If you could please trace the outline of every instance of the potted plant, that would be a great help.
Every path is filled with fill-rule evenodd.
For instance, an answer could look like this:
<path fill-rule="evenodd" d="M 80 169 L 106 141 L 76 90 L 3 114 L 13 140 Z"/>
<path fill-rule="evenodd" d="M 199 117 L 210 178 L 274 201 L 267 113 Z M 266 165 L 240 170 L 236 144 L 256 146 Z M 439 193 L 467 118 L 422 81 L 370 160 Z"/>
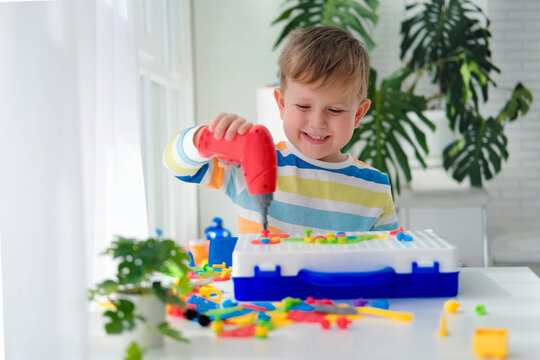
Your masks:
<path fill-rule="evenodd" d="M 399 194 L 403 175 L 406 183 L 412 180 L 410 165 L 404 147 L 410 147 L 421 166 L 426 167 L 424 159 L 428 151 L 425 134 L 412 114 L 431 131 L 435 128 L 433 124 L 423 113 L 426 108 L 426 101 L 423 96 L 414 94 L 414 88 L 407 88 L 405 80 L 412 74 L 412 70 L 408 68 L 399 69 L 390 76 L 378 82 L 376 69 L 371 68 L 368 95 L 372 102 L 370 109 L 354 133 L 350 141 L 342 150 L 358 152 L 358 158 L 388 174 L 393 187 Z M 287 1 L 286 4 L 293 3 L 279 15 L 272 24 L 286 23 L 275 45 L 277 47 L 290 31 L 297 27 L 306 27 L 318 25 L 327 25 L 339 27 L 359 36 L 370 50 L 376 46 L 366 29 L 375 25 L 378 20 L 376 12 L 379 2 L 375 0 L 354 1 L 350 0 L 298 0 L 296 1 Z"/>
<path fill-rule="evenodd" d="M 449 128 L 457 133 L 457 138 L 445 148 L 442 155 L 444 167 L 459 183 L 468 177 L 472 186 L 481 187 L 484 180 L 489 180 L 501 170 L 501 162 L 508 159 L 507 140 L 504 131 L 505 124 L 527 113 L 532 99 L 532 94 L 523 84 L 517 83 L 511 92 L 509 98 L 496 115 L 483 115 L 480 106 L 488 101 L 490 86 L 497 86 L 491 75 L 500 71 L 493 63 L 489 43 L 491 36 L 489 29 L 490 22 L 481 9 L 469 0 L 433 0 L 429 2 L 415 3 L 406 7 L 406 13 L 409 17 L 402 22 L 401 27 L 402 40 L 400 57 L 414 73 L 413 87 L 426 74 L 431 75 L 431 83 L 435 85 L 438 91 L 427 97 L 428 104 L 443 98 L 446 104 L 445 112 Z"/>
<path fill-rule="evenodd" d="M 133 338 L 128 350 L 127 359 L 141 358 L 144 348 L 158 346 L 163 342 L 163 335 L 181 341 L 186 341 L 177 330 L 171 328 L 165 320 L 165 308 L 167 303 L 174 304 L 184 308 L 184 302 L 179 298 L 178 294 L 186 294 L 190 292 L 189 280 L 186 276 L 190 259 L 183 249 L 169 239 L 161 239 L 149 238 L 145 240 L 140 240 L 118 236 L 102 255 L 111 255 L 113 260 L 118 262 L 117 270 L 113 279 L 108 279 L 98 284 L 90 290 L 89 299 L 93 301 L 97 297 L 107 298 L 108 310 L 104 311 L 104 316 L 108 321 L 105 325 L 105 329 L 108 334 L 121 334 L 129 331 Z"/>

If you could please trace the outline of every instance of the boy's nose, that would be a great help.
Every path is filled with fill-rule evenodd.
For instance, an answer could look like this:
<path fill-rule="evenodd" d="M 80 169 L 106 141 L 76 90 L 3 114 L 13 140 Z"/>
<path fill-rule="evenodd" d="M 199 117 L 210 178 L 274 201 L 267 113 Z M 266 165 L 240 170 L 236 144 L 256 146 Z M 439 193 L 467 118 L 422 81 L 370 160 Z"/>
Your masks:
<path fill-rule="evenodd" d="M 325 128 L 327 125 L 327 121 L 326 117 L 322 114 L 314 114 L 310 117 L 309 122 L 310 126 L 314 127 L 315 128 Z"/>

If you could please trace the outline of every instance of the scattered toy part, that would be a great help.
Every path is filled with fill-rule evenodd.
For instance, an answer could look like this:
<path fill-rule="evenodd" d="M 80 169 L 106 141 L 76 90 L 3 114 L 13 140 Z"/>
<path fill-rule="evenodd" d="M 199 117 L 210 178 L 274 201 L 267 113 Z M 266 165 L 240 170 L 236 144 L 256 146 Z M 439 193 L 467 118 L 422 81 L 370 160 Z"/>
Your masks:
<path fill-rule="evenodd" d="M 443 337 L 450 335 L 449 334 L 446 324 L 446 317 L 442 316 L 440 317 L 439 328 L 436 335 Z"/>
<path fill-rule="evenodd" d="M 359 313 L 372 314 L 390 318 L 394 320 L 408 322 L 412 321 L 414 319 L 414 315 L 410 313 L 404 312 L 399 312 L 395 311 L 376 308 L 370 307 L 356 307 L 356 309 Z"/>
<path fill-rule="evenodd" d="M 390 231 L 390 235 L 396 235 L 401 232 L 404 232 L 404 230 L 402 226 L 401 226 L 396 230 L 394 230 Z"/>
<path fill-rule="evenodd" d="M 227 331 L 222 331 L 218 333 L 217 334 L 218 337 L 253 337 L 255 334 L 255 329 L 257 326 L 257 324 L 248 324 L 250 325 L 241 326 L 235 329 Z"/>
<path fill-rule="evenodd" d="M 405 234 L 404 232 L 398 232 L 397 235 L 397 240 L 400 241 L 412 241 L 413 239 L 413 237 Z"/>
<path fill-rule="evenodd" d="M 483 358 L 490 357 L 501 359 L 507 357 L 508 345 L 508 330 L 504 329 L 486 328 L 478 328 L 473 335 L 473 350 L 476 355 Z"/>
<path fill-rule="evenodd" d="M 382 300 L 377 300 L 371 303 L 370 306 L 376 308 L 388 310 L 390 306 L 389 305 L 388 301 L 384 300 L 380 299 Z"/>
<path fill-rule="evenodd" d="M 198 293 L 198 295 L 213 301 L 220 302 L 221 302 L 223 295 L 222 291 L 218 289 L 216 289 L 213 285 L 209 284 L 203 286 L 199 288 Z"/>
<path fill-rule="evenodd" d="M 452 314 L 456 312 L 460 305 L 461 304 L 453 299 L 449 299 L 451 300 L 446 301 L 444 305 L 444 308 L 447 312 Z"/>
<path fill-rule="evenodd" d="M 475 310 L 478 316 L 479 315 L 485 315 L 486 311 L 485 306 L 481 304 L 477 304 L 479 305 L 476 305 Z"/>

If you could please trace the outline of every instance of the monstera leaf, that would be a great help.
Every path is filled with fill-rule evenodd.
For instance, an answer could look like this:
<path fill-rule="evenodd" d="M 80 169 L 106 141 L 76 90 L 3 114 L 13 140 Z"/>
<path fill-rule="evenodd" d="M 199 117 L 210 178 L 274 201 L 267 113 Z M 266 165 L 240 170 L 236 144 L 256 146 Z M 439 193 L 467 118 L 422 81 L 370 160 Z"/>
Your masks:
<path fill-rule="evenodd" d="M 491 52 L 489 48 L 489 39 L 491 35 L 488 30 L 489 22 L 480 8 L 468 0 L 434 0 L 428 3 L 417 3 L 406 7 L 407 12 L 414 13 L 411 17 L 402 22 L 401 31 L 403 36 L 401 44 L 401 60 L 409 55 L 408 66 L 415 70 L 425 69 L 433 75 L 432 82 L 439 86 L 440 93 L 444 95 L 449 94 L 447 101 L 453 105 L 463 103 L 471 98 L 477 106 L 478 102 L 477 88 L 481 90 L 484 103 L 488 98 L 488 85 L 493 82 L 489 75 L 491 71 L 500 71 L 491 61 Z"/>
<path fill-rule="evenodd" d="M 370 87 L 368 97 L 373 101 L 370 110 L 353 134 L 353 136 L 343 151 L 347 151 L 357 142 L 363 145 L 357 158 L 389 175 L 393 187 L 399 194 L 403 175 L 407 183 L 412 180 L 408 157 L 403 149 L 403 144 L 413 147 L 416 158 L 425 169 L 424 157 L 428 152 L 425 135 L 409 115 L 413 113 L 426 125 L 431 129 L 435 130 L 435 125 L 421 113 L 426 109 L 426 102 L 425 98 L 403 90 L 405 80 L 411 73 L 411 69 L 402 69 L 381 82 L 380 88 L 376 90 L 377 76 L 376 71 L 372 69 L 370 75 Z"/>
<path fill-rule="evenodd" d="M 379 4 L 378 0 L 287 0 L 284 4 L 294 3 L 281 13 L 280 16 L 273 21 L 272 25 L 282 22 L 286 24 L 275 44 L 273 49 L 277 48 L 284 38 L 294 29 L 299 27 L 302 28 L 319 25 L 335 26 L 359 35 L 366 45 L 368 49 L 374 48 L 375 44 L 369 35 L 367 29 L 374 26 L 378 22 L 378 17 L 375 12 Z"/>
<path fill-rule="evenodd" d="M 468 177 L 472 186 L 481 187 L 484 178 L 488 180 L 501 170 L 502 160 L 508 160 L 507 143 L 507 139 L 504 133 L 502 125 L 492 117 L 486 120 L 482 119 L 476 122 L 479 126 L 472 125 L 462 133 L 463 137 L 447 146 L 443 152 L 443 165 L 445 169 L 451 171 L 453 177 L 459 182 Z"/>

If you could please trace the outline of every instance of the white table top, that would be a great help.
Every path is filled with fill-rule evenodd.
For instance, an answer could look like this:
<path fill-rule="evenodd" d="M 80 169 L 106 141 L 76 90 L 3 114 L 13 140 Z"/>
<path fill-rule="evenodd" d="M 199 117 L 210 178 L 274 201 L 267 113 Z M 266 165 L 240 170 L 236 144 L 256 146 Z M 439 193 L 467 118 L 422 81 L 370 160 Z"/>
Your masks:
<path fill-rule="evenodd" d="M 472 335 L 477 328 L 484 327 L 503 328 L 509 331 L 508 359 L 537 359 L 540 353 L 540 279 L 528 268 L 494 268 L 460 268 L 459 283 L 459 294 L 456 299 L 461 305 L 456 314 L 447 314 L 442 307 L 448 298 L 387 299 L 391 310 L 411 312 L 415 317 L 411 323 L 398 322 L 365 314 L 363 318 L 350 324 L 348 329 L 339 329 L 335 324 L 327 331 L 318 324 L 297 323 L 270 331 L 267 339 L 248 338 L 242 339 L 217 338 L 209 328 L 203 328 L 195 322 L 171 317 L 169 322 L 191 340 L 187 345 L 166 339 L 164 347 L 150 350 L 145 354 L 145 360 L 192 359 L 252 359 L 256 358 L 273 359 L 351 359 L 355 358 L 370 359 L 477 359 L 472 350 Z M 90 360 L 123 359 L 125 343 L 117 337 L 107 336 L 103 330 L 101 317 L 93 314 L 90 320 Z M 436 333 L 441 315 L 446 315 L 449 337 L 438 337 Z M 487 310 L 484 316 L 477 315 L 474 308 L 479 304 L 483 304 Z M 231 295 L 232 285 L 228 283 L 217 283 Z"/>

